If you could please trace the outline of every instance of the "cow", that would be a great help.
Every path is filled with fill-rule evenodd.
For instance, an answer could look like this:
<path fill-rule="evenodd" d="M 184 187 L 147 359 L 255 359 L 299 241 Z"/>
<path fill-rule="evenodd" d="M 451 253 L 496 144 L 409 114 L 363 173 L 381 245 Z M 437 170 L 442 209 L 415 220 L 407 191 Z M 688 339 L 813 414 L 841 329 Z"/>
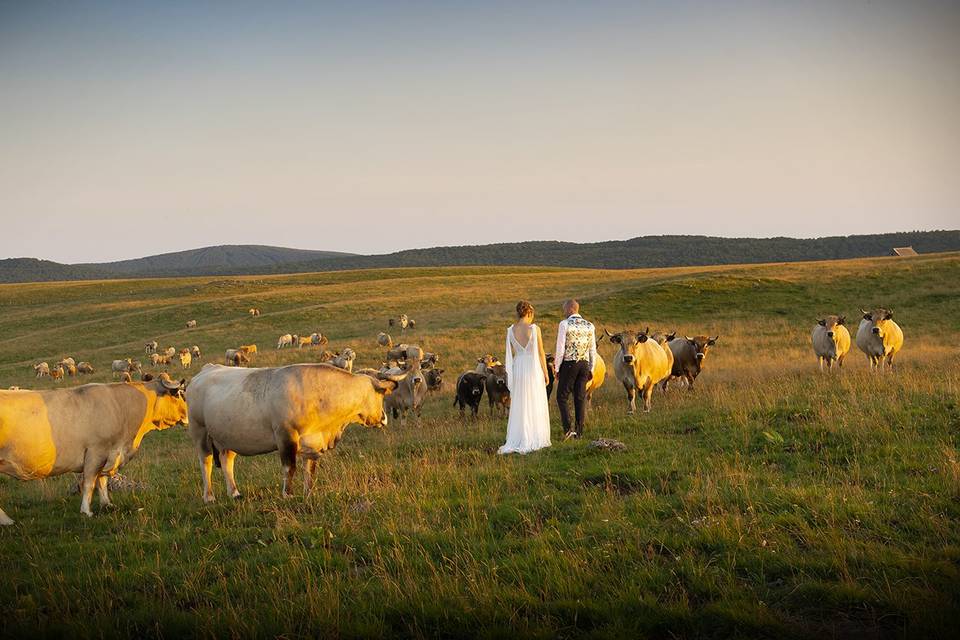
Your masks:
<path fill-rule="evenodd" d="M 249 345 L 241 345 L 238 350 L 242 351 L 249 356 L 250 355 L 258 353 L 257 344 L 251 344 Z"/>
<path fill-rule="evenodd" d="M 106 480 L 136 453 L 144 435 L 156 429 L 163 429 L 188 422 L 187 407 L 183 397 L 185 381 L 175 382 L 166 377 L 151 383 L 113 384 L 88 384 L 68 389 L 45 391 L 0 391 L 0 472 L 23 481 L 45 478 L 70 473 L 83 473 L 80 512 L 92 517 L 91 502 L 95 486 L 99 488 L 101 505 L 110 505 Z M 14 522 L 0 509 L 0 525 L 9 525 Z"/>
<path fill-rule="evenodd" d="M 242 349 L 227 349 L 225 353 L 225 364 L 228 366 L 239 367 L 249 363 L 249 358 L 246 352 Z"/>
<path fill-rule="evenodd" d="M 692 391 L 695 380 L 704 368 L 708 353 L 711 347 L 715 346 L 719 338 L 719 334 L 711 338 L 707 335 L 685 336 L 681 339 L 675 338 L 667 342 L 666 347 L 673 357 L 670 375 L 663 382 L 661 386 L 662 390 L 666 391 L 669 381 L 675 378 L 686 382 L 688 390 Z"/>
<path fill-rule="evenodd" d="M 193 328 L 197 327 L 197 321 L 195 320 L 190 320 L 185 323 L 186 324 L 186 328 Z"/>
<path fill-rule="evenodd" d="M 292 346 L 294 343 L 294 339 L 293 335 L 289 334 L 285 334 L 280 336 L 278 340 L 276 349 L 281 349 L 288 346 Z"/>
<path fill-rule="evenodd" d="M 214 502 L 210 478 L 215 456 L 223 471 L 229 495 L 234 498 L 241 498 L 233 473 L 234 460 L 237 455 L 250 456 L 279 451 L 283 470 L 283 496 L 291 496 L 298 455 L 304 459 L 304 493 L 311 490 L 317 460 L 322 453 L 335 447 L 349 423 L 357 423 L 372 427 L 386 427 L 387 421 L 383 397 L 391 393 L 404 377 L 356 375 L 325 364 L 297 364 L 274 368 L 240 369 L 208 364 L 191 380 L 186 397 L 189 408 L 189 432 L 197 451 L 201 469 L 203 502 Z"/>
<path fill-rule="evenodd" d="M 65 365 L 58 365 L 65 371 L 68 376 L 72 377 L 76 377 L 78 372 L 76 365 L 68 363 Z"/>
<path fill-rule="evenodd" d="M 863 315 L 859 325 L 856 337 L 856 343 L 858 347 L 867 357 L 871 370 L 875 368 L 880 369 L 886 364 L 888 368 L 892 369 L 895 355 L 901 350 L 904 339 L 902 330 L 896 322 L 892 320 L 893 314 L 890 310 L 879 308 L 871 312 L 861 309 Z"/>
<path fill-rule="evenodd" d="M 430 352 L 426 352 L 423 354 L 422 365 L 424 369 L 429 369 L 434 367 L 438 365 L 440 360 L 439 354 Z"/>
<path fill-rule="evenodd" d="M 424 353 L 421 346 L 401 343 L 388 351 L 386 355 L 388 361 L 392 360 L 405 361 L 416 360 L 422 362 L 424 359 Z"/>
<path fill-rule="evenodd" d="M 475 372 L 483 375 L 487 375 L 492 367 L 497 365 L 502 364 L 499 360 L 492 355 L 486 354 L 477 359 L 477 365 Z"/>
<path fill-rule="evenodd" d="M 150 358 L 152 366 L 156 368 L 161 365 L 166 366 L 170 364 L 172 357 L 166 354 L 154 353 Z"/>
<path fill-rule="evenodd" d="M 257 308 L 251 308 L 247 311 L 251 317 L 259 317 L 261 314 L 261 309 Z"/>
<path fill-rule="evenodd" d="M 356 353 L 350 348 L 345 348 L 343 351 L 338 353 L 329 363 L 334 366 L 352 373 L 353 363 L 356 357 Z"/>
<path fill-rule="evenodd" d="M 430 392 L 441 391 L 443 387 L 443 380 L 442 375 L 445 369 L 437 368 L 424 369 L 424 374 L 427 384 L 427 390 Z"/>
<path fill-rule="evenodd" d="M 391 395 L 384 397 L 384 409 L 389 411 L 394 419 L 399 418 L 399 423 L 401 428 L 406 425 L 406 419 L 408 411 L 413 411 L 416 416 L 417 426 L 420 424 L 422 406 L 427 394 L 427 382 L 419 362 L 415 361 L 405 370 L 394 369 L 387 372 L 388 375 L 401 375 L 406 373 L 406 377 L 399 383 L 397 388 Z"/>
<path fill-rule="evenodd" d="M 180 364 L 183 369 L 189 369 L 192 363 L 192 356 L 191 352 L 187 349 L 182 349 L 179 355 Z"/>
<path fill-rule="evenodd" d="M 88 362 L 81 362 L 77 364 L 77 370 L 79 374 L 91 374 L 95 373 L 94 367 Z"/>
<path fill-rule="evenodd" d="M 158 348 L 158 342 L 156 340 L 145 343 L 145 355 L 149 355 L 155 353 Z"/>
<path fill-rule="evenodd" d="M 295 343 L 298 349 L 302 349 L 304 345 L 308 346 L 312 346 L 312 340 L 310 336 L 301 336 L 297 335 L 295 339 Z"/>
<path fill-rule="evenodd" d="M 198 359 L 198 360 L 202 358 L 202 353 L 200 347 L 196 345 L 194 345 L 191 349 L 191 354 L 194 359 Z"/>
<path fill-rule="evenodd" d="M 34 370 L 37 378 L 50 375 L 50 368 L 48 362 L 42 362 L 34 365 Z"/>
<path fill-rule="evenodd" d="M 337 355 L 328 350 L 323 350 L 318 357 L 318 362 L 323 363 L 327 363 L 332 361 Z"/>
<path fill-rule="evenodd" d="M 172 358 L 177 354 L 177 350 L 174 346 L 169 346 L 163 353 L 165 355 L 171 358 Z"/>
<path fill-rule="evenodd" d="M 398 324 L 401 330 L 402 335 L 409 326 L 409 317 L 405 314 L 400 314 L 398 320 Z"/>
<path fill-rule="evenodd" d="M 507 374 L 506 367 L 500 363 L 490 367 L 485 380 L 485 388 L 487 395 L 491 417 L 495 412 L 500 415 L 505 414 L 510 404 L 510 392 L 507 385 Z"/>
<path fill-rule="evenodd" d="M 377 337 L 377 342 L 379 346 L 389 349 L 393 348 L 393 341 L 392 337 L 388 333 L 380 332 Z"/>
<path fill-rule="evenodd" d="M 553 353 L 549 353 L 544 355 L 547 363 L 548 383 L 546 389 L 548 400 L 551 396 L 555 381 L 555 373 L 554 369 L 555 361 L 555 357 Z"/>
<path fill-rule="evenodd" d="M 50 372 L 50 377 L 54 380 L 59 382 L 63 380 L 64 376 L 64 366 L 58 364 L 52 368 Z"/>
<path fill-rule="evenodd" d="M 62 366 L 65 370 L 70 366 L 76 364 L 75 359 L 71 357 L 67 357 L 60 360 L 58 364 Z"/>
<path fill-rule="evenodd" d="M 119 380 L 122 383 L 132 383 L 133 379 L 129 371 L 124 371 L 120 373 Z"/>
<path fill-rule="evenodd" d="M 612 343 L 618 345 L 618 350 L 614 358 L 614 372 L 617 379 L 625 388 L 629 402 L 628 415 L 633 415 L 636 410 L 636 396 L 638 391 L 642 392 L 644 403 L 644 411 L 649 412 L 651 408 L 651 398 L 654 385 L 669 376 L 671 371 L 668 365 L 668 358 L 660 344 L 649 338 L 649 328 L 642 332 L 625 331 L 615 334 L 605 333 Z"/>
<path fill-rule="evenodd" d="M 818 361 L 820 370 L 823 371 L 825 363 L 829 371 L 833 369 L 834 362 L 841 369 L 845 357 L 849 350 L 851 343 L 851 337 L 845 325 L 845 316 L 829 315 L 818 320 L 811 333 L 811 338 L 813 349 Z"/>
<path fill-rule="evenodd" d="M 472 411 L 472 415 L 474 419 L 478 418 L 480 404 L 484 390 L 485 385 L 486 375 L 473 371 L 469 371 L 462 374 L 458 377 L 453 405 L 459 407 L 460 416 L 463 420 L 466 405 L 470 407 Z"/>
<path fill-rule="evenodd" d="M 115 378 L 122 372 L 140 371 L 141 369 L 139 361 L 135 364 L 130 358 L 119 360 L 112 360 L 111 369 Z"/>
<path fill-rule="evenodd" d="M 329 340 L 327 336 L 319 332 L 315 332 L 311 334 L 311 345 L 316 346 L 324 346 L 328 344 Z"/>

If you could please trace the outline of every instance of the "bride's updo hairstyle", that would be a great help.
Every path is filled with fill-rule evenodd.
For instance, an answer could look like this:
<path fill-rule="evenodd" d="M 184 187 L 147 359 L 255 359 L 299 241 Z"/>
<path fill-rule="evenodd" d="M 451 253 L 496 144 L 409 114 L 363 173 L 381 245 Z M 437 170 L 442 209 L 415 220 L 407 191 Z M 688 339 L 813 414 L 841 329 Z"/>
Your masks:
<path fill-rule="evenodd" d="M 534 312 L 534 308 L 530 301 L 522 300 L 516 304 L 516 313 L 518 318 L 523 318 L 533 314 Z"/>

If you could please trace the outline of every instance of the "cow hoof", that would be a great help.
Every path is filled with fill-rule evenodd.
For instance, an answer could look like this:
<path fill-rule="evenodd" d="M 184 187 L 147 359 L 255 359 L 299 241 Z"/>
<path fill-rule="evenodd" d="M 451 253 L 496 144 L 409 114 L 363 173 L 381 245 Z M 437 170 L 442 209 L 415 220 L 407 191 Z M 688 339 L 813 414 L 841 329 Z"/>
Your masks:
<path fill-rule="evenodd" d="M 15 524 L 15 521 L 5 515 L 3 515 L 0 519 L 0 526 L 9 526 Z"/>
<path fill-rule="evenodd" d="M 238 491 L 231 495 L 231 497 L 235 500 L 240 500 L 243 498 L 242 494 Z"/>
<path fill-rule="evenodd" d="M 85 511 L 81 510 L 81 514 L 87 516 L 88 518 L 92 518 L 94 516 L 93 515 L 92 511 Z"/>
<path fill-rule="evenodd" d="M 216 498 L 212 495 L 208 496 L 203 496 L 202 499 L 205 504 L 211 504 L 215 502 Z"/>

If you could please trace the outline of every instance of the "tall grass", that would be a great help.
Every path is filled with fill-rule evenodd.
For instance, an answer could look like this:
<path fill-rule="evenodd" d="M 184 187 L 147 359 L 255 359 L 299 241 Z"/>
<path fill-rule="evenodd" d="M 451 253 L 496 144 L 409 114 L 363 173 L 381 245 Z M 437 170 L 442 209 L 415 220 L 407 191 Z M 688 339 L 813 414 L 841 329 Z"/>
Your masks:
<path fill-rule="evenodd" d="M 2 635 L 120 636 L 470 636 L 721 637 L 947 637 L 960 624 L 960 461 L 960 367 L 957 363 L 960 257 L 951 254 L 917 259 L 625 272 L 537 270 L 408 270 L 257 278 L 170 280 L 0 287 L 0 383 L 50 387 L 31 378 L 29 362 L 71 355 L 99 363 L 141 351 L 143 341 L 159 336 L 163 345 L 199 344 L 211 360 L 228 346 L 257 341 L 259 366 L 315 359 L 316 350 L 271 350 L 279 333 L 319 329 L 331 336 L 331 348 L 354 347 L 363 366 L 379 362 L 374 338 L 389 316 L 405 311 L 418 320 L 418 330 L 405 338 L 441 354 L 450 380 L 483 352 L 500 353 L 511 306 L 520 297 L 532 298 L 549 341 L 562 298 L 579 294 L 587 317 L 612 330 L 646 325 L 721 336 L 694 391 L 655 393 L 652 413 L 627 418 L 625 393 L 611 378 L 596 396 L 586 436 L 618 438 L 629 447 L 623 452 L 597 452 L 583 442 L 560 444 L 556 420 L 554 447 L 530 456 L 496 456 L 505 428 L 502 419 L 460 423 L 449 388 L 428 399 L 422 424 L 376 431 L 351 426 L 338 449 L 321 461 L 318 489 L 310 496 L 282 500 L 277 456 L 239 459 L 236 473 L 245 499 L 230 502 L 216 476 L 217 504 L 202 505 L 196 457 L 182 429 L 151 434 L 125 472 L 147 488 L 114 496 L 117 507 L 83 519 L 69 477 L 25 484 L 0 479 L 0 504 L 19 524 L 0 530 Z M 892 306 L 907 341 L 895 372 L 873 375 L 855 351 L 842 371 L 821 376 L 807 341 L 817 314 L 840 311 L 855 325 L 857 306 Z M 245 318 L 248 306 L 263 306 L 263 318 Z M 188 332 L 181 322 L 196 317 L 201 326 Z"/>

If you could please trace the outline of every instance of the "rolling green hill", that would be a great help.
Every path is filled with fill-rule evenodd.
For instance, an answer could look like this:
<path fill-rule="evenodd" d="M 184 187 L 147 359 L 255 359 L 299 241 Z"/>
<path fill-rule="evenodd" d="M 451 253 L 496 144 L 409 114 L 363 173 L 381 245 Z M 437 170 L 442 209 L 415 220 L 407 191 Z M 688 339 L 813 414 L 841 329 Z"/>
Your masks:
<path fill-rule="evenodd" d="M 400 251 L 381 255 L 359 255 L 247 245 L 217 246 L 112 263 L 68 265 L 30 259 L 0 260 L 0 282 L 20 282 L 144 277 L 293 273 L 378 268 L 465 266 L 559 266 L 589 268 L 622 269 L 695 265 L 809 261 L 886 256 L 891 255 L 893 247 L 913 246 L 920 254 L 960 250 L 960 231 L 927 231 L 883 234 L 829 237 L 813 239 L 776 238 L 725 238 L 701 236 L 645 236 L 623 241 L 580 243 L 544 241 L 470 246 L 454 246 Z"/>

